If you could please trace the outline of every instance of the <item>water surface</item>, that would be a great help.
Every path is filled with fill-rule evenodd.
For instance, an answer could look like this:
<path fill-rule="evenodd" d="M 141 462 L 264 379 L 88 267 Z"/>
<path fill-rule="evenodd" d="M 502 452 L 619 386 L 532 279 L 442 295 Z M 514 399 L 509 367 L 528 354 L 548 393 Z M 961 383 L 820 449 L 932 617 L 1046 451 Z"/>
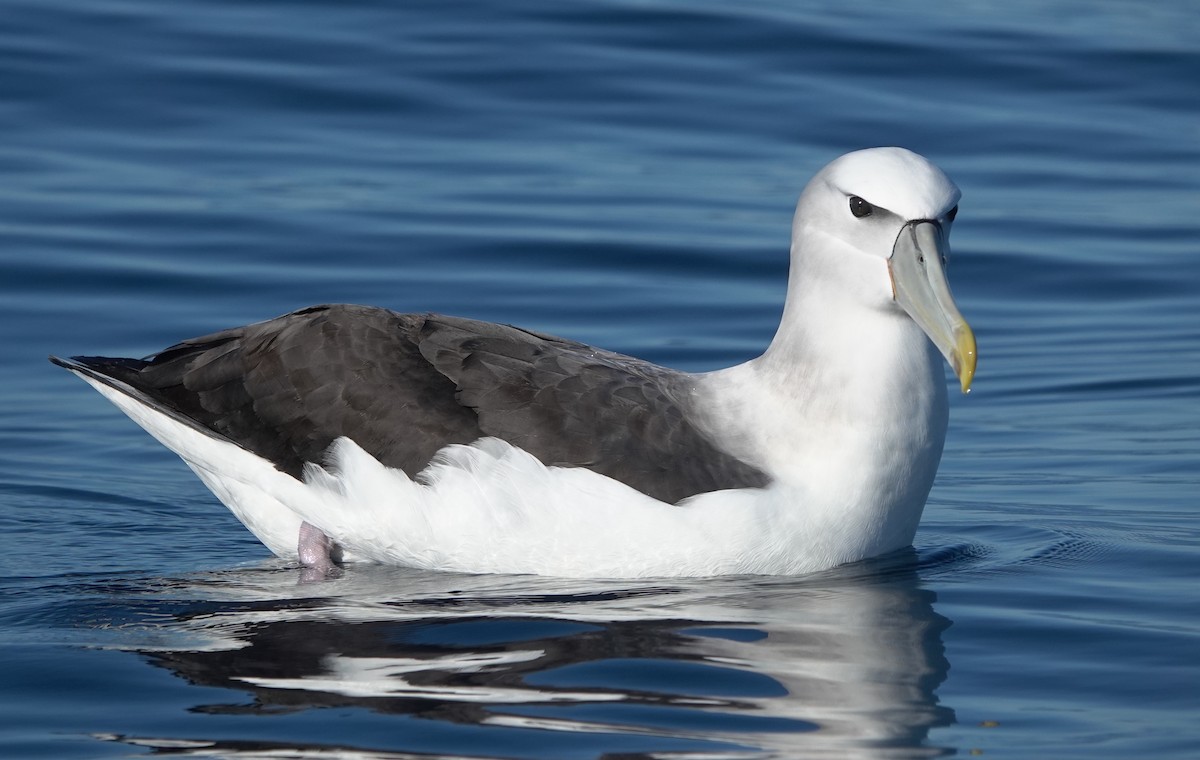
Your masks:
<path fill-rule="evenodd" d="M 7 757 L 871 757 L 1189 757 L 1200 738 L 1194 722 L 1200 679 L 1196 522 L 1200 434 L 1200 56 L 1190 3 L 974 2 L 954 7 L 910 0 L 882 8 L 774 2 L 375 3 L 9 0 L 0 34 L 0 342 L 0 755 Z M 182 338 L 324 302 L 366 303 L 512 322 L 696 371 L 750 359 L 769 341 L 782 305 L 790 215 L 802 183 L 832 157 L 881 143 L 907 146 L 936 160 L 964 189 L 950 270 L 956 298 L 978 333 L 981 359 L 974 392 L 954 398 L 947 451 L 913 551 L 811 577 L 625 582 L 436 575 L 391 568 L 355 568 L 328 584 L 300 584 L 295 569 L 272 559 L 175 458 L 74 378 L 44 362 L 46 353 L 144 355 Z"/>

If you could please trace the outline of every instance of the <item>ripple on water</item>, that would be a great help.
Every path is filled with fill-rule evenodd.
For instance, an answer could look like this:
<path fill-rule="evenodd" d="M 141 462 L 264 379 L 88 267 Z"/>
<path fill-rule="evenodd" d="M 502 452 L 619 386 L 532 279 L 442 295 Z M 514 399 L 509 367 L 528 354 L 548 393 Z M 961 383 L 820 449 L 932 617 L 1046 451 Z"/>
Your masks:
<path fill-rule="evenodd" d="M 935 525 L 924 535 L 924 543 L 935 545 L 920 551 L 919 567 L 923 578 L 966 578 L 1023 571 L 1032 568 L 1064 568 L 1083 563 L 1094 563 L 1117 550 L 1113 535 L 1102 529 L 1090 531 L 1073 527 L 1006 524 L 992 524 L 972 527 L 970 541 L 961 541 L 961 531 L 954 535 L 941 534 Z"/>

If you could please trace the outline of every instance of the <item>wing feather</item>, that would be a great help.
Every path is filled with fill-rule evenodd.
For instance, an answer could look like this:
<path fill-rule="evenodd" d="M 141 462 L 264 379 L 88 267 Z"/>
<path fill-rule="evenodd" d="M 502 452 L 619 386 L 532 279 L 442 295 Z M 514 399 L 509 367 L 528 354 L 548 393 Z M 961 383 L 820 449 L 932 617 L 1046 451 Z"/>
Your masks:
<path fill-rule="evenodd" d="M 415 475 L 446 444 L 471 442 L 485 435 L 502 438 L 552 465 L 589 467 L 669 503 L 709 490 L 766 485 L 763 472 L 724 453 L 693 424 L 701 411 L 693 408 L 689 376 L 583 344 L 513 327 L 444 316 L 403 314 L 377 308 L 337 305 L 313 307 L 270 320 L 181 342 L 143 360 L 76 357 L 88 370 L 120 380 L 172 415 L 184 417 L 274 462 L 279 469 L 299 477 L 306 462 L 321 462 L 330 443 L 340 436 L 348 437 L 385 464 Z"/>

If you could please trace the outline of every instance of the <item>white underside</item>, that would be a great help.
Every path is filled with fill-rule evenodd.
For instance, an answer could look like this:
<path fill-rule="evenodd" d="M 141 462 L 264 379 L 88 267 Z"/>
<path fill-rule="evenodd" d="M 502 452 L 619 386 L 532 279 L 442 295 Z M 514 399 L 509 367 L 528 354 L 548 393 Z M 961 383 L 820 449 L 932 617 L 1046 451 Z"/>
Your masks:
<path fill-rule="evenodd" d="M 470 573 L 521 573 L 585 577 L 706 576 L 728 574 L 797 574 L 818 571 L 910 545 L 924 495 L 909 520 L 881 520 L 868 511 L 857 517 L 826 505 L 805 504 L 805 494 L 789 486 L 719 491 L 695 496 L 678 505 L 665 504 L 617 481 L 583 468 L 548 467 L 526 452 L 495 438 L 446 447 L 415 480 L 380 463 L 347 438 L 331 445 L 325 468 L 309 465 L 302 482 L 276 469 L 270 462 L 235 445 L 203 433 L 83 374 L 79 375 L 187 463 L 244 525 L 276 555 L 295 560 L 301 521 L 316 525 L 343 548 L 346 559 Z"/>

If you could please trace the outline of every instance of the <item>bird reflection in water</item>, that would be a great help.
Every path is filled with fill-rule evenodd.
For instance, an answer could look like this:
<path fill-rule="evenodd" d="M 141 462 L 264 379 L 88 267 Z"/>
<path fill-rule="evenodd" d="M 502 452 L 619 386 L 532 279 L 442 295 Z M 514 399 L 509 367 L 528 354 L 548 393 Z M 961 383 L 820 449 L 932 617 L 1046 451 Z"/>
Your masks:
<path fill-rule="evenodd" d="M 595 749 L 734 757 L 760 753 L 877 757 L 883 747 L 907 757 L 950 752 L 927 744 L 929 729 L 953 723 L 953 710 L 939 705 L 935 691 L 949 671 L 941 636 L 950 621 L 933 611 L 934 593 L 922 588 L 910 551 L 806 578 L 732 578 L 655 582 L 572 581 L 512 576 L 460 576 L 367 566 L 322 584 L 295 584 L 295 574 L 272 566 L 193 577 L 157 593 L 170 597 L 171 620 L 155 629 L 152 648 L 133 645 L 149 661 L 192 683 L 253 697 L 194 705 L 191 713 L 262 716 L 250 729 L 257 738 L 232 742 L 201 737 L 103 736 L 169 754 L 238 756 L 275 750 L 309 755 L 350 750 L 357 757 L 396 757 L 398 753 L 456 749 L 428 745 L 430 724 L 410 720 L 436 721 L 449 737 L 469 726 L 485 734 L 489 753 L 519 757 L 531 730 L 543 750 L 591 742 Z M 354 708 L 407 721 L 381 740 L 365 741 L 354 720 L 332 720 L 328 708 Z M 305 712 L 304 727 L 277 721 Z"/>

